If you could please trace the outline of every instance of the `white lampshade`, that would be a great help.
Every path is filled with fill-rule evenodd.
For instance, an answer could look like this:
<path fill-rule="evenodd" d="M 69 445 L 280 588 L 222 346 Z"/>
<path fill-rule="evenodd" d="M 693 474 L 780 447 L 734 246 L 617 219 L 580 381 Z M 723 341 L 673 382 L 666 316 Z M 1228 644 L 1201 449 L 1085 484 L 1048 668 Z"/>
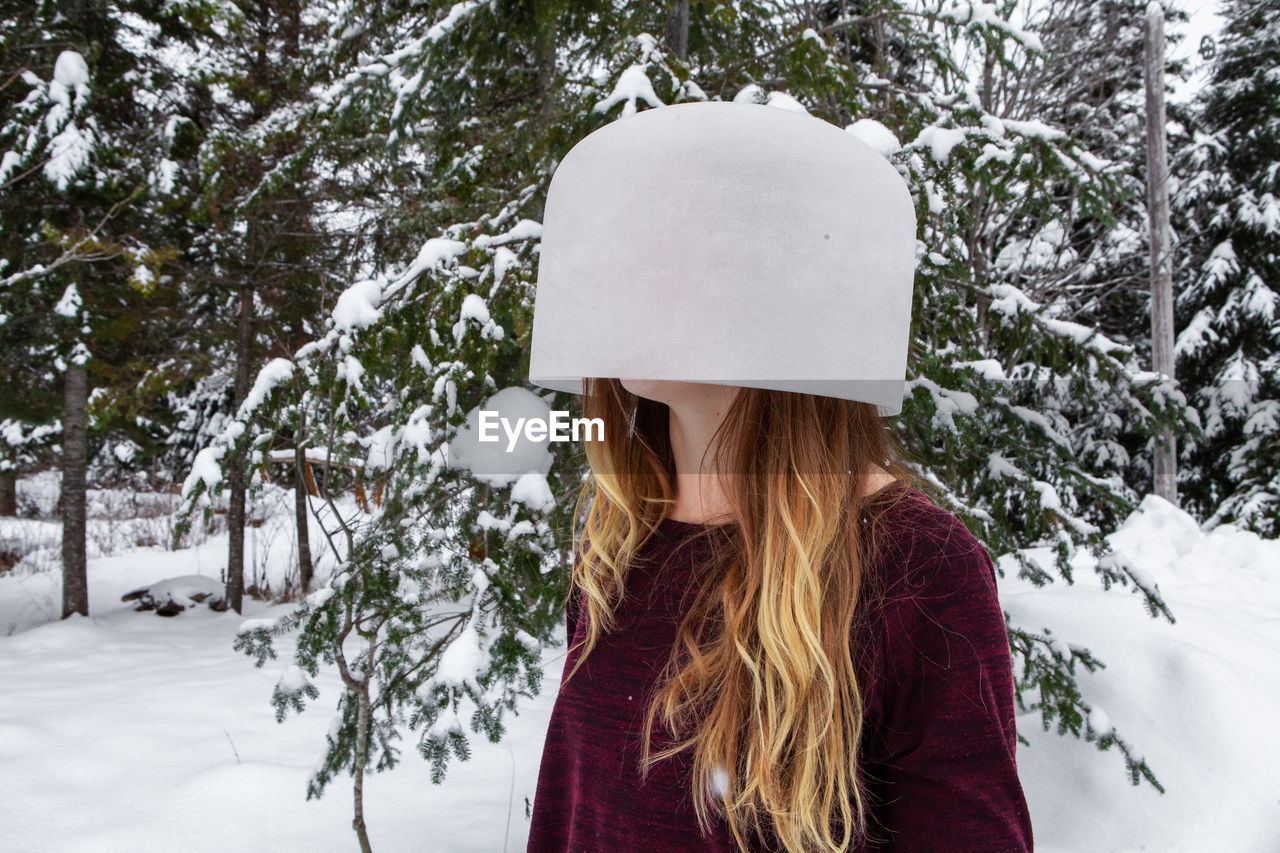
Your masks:
<path fill-rule="evenodd" d="M 916 218 L 907 183 L 881 154 L 847 131 L 806 113 L 751 103 L 712 101 L 667 105 L 613 121 L 586 136 L 569 151 L 552 176 L 545 205 L 532 335 L 530 383 L 580 395 L 584 377 L 682 380 L 803 392 L 874 403 L 886 417 L 902 411 L 915 261 Z"/>

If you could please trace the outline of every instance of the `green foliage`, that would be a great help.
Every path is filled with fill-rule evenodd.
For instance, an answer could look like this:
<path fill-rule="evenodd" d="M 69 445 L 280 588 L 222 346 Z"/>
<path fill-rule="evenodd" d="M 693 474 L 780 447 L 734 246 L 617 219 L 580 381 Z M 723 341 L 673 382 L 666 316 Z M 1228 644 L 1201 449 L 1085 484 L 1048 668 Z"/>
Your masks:
<path fill-rule="evenodd" d="M 141 12 L 119 17 L 109 4 L 81 4 L 61 10 L 50 4 L 5 4 L 0 20 L 0 75 L 7 82 L 0 91 L 0 148 L 4 189 L 0 208 L 0 414 L 38 426 L 56 426 L 61 406 L 61 375 L 69 359 L 87 360 L 91 393 L 89 444 L 91 451 L 127 441 L 152 455 L 165 439 L 148 431 L 161 405 L 148 378 L 153 364 L 164 360 L 174 339 L 176 291 L 170 269 L 177 253 L 170 242 L 153 169 L 164 148 L 156 102 L 135 96 L 140 90 L 164 99 L 166 77 L 152 53 L 134 51 L 133 27 L 150 25 Z M 57 311 L 72 287 L 79 300 L 74 311 Z M 103 454 L 109 466 L 118 462 L 111 453 Z"/>
<path fill-rule="evenodd" d="M 1184 283 L 1175 297 L 1177 371 L 1191 387 L 1204 423 L 1203 437 L 1184 452 L 1187 464 L 1180 482 L 1189 504 L 1212 525 L 1229 521 L 1268 537 L 1280 536 L 1280 465 L 1276 465 L 1280 436 L 1280 303 L 1275 283 L 1280 279 L 1280 219 L 1275 198 L 1280 194 L 1280 143 L 1280 84 L 1272 70 L 1280 59 L 1280 33 L 1273 4 L 1238 0 L 1223 5 L 1224 28 L 1207 84 L 1193 108 L 1187 141 L 1172 168 L 1178 180 L 1171 201 L 1177 234 L 1184 235 L 1177 279 Z"/>

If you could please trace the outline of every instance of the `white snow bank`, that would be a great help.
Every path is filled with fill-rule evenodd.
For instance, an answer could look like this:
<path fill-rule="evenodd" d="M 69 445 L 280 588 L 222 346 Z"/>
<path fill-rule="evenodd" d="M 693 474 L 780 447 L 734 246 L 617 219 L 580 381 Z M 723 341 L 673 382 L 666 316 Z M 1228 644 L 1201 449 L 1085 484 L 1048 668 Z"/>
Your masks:
<path fill-rule="evenodd" d="M 1112 727 L 1144 757 L 1167 792 L 1163 795 L 1147 784 L 1130 785 L 1121 754 L 1040 730 L 1038 711 L 1021 717 L 1018 729 L 1032 744 L 1019 750 L 1018 764 L 1031 807 L 1038 851 L 1057 851 L 1271 851 L 1280 833 L 1280 778 L 1273 770 L 1280 761 L 1280 733 L 1274 709 L 1280 685 L 1280 543 L 1223 524 L 1206 535 L 1193 518 L 1161 498 L 1151 494 L 1108 541 L 1126 561 L 1158 587 L 1177 622 L 1147 617 L 1136 594 L 1117 587 L 1104 592 L 1087 554 L 1076 555 L 1074 586 L 1059 582 L 1039 590 L 1018 578 L 1010 557 L 1000 559 L 1007 574 L 1000 582 L 1001 598 L 1014 624 L 1034 631 L 1048 626 L 1059 638 L 1087 648 L 1107 665 L 1096 673 L 1079 675 L 1084 698 L 1095 708 L 1090 724 L 1104 732 Z M 1038 555 L 1045 567 L 1053 560 L 1047 549 Z"/>

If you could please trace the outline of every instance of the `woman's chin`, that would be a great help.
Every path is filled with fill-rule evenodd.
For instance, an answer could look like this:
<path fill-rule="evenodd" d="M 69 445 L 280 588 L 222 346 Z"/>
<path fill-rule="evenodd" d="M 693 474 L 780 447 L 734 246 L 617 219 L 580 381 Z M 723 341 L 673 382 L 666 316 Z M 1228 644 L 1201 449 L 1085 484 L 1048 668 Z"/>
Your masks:
<path fill-rule="evenodd" d="M 622 378 L 618 381 L 627 391 L 639 397 L 670 405 L 674 402 L 692 401 L 712 397 L 720 398 L 728 392 L 739 390 L 736 386 L 731 386 L 682 380 Z"/>

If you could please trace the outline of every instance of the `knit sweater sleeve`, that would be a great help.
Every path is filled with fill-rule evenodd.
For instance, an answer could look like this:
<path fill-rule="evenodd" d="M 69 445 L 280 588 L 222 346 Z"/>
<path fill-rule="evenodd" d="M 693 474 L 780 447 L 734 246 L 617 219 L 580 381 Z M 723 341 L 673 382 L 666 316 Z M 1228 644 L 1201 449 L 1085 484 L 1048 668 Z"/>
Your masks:
<path fill-rule="evenodd" d="M 985 548 L 955 516 L 946 515 L 907 559 L 900 581 L 887 599 L 884 611 L 884 679 L 875 729 L 864 767 L 879 797 L 873 808 L 872 832 L 887 842 L 875 849 L 897 852 L 946 850 L 952 853 L 1021 853 L 1032 850 L 1032 833 L 1028 809 L 1017 773 L 1013 678 L 1008 633 L 997 593 L 993 563 Z"/>

